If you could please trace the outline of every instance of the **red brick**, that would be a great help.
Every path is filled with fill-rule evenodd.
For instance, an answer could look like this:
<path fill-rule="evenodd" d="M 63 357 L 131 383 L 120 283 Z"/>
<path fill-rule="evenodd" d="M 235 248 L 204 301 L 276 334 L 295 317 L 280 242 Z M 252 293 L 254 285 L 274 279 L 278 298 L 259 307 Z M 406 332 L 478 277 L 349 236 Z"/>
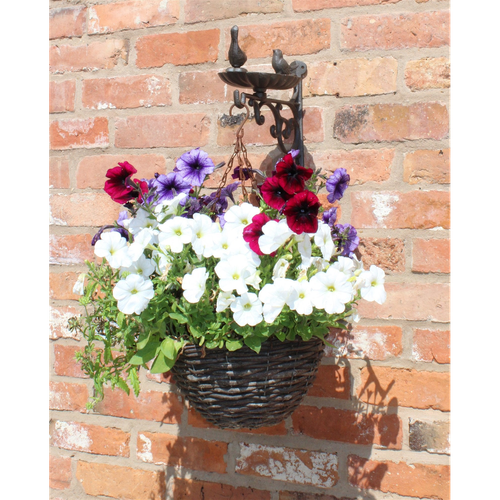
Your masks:
<path fill-rule="evenodd" d="M 345 106 L 336 112 L 334 124 L 334 137 L 344 143 L 352 143 L 398 141 L 425 139 L 433 139 L 440 140 L 448 136 L 449 130 L 449 116 L 447 108 L 444 104 L 437 102 L 420 102 L 408 105 L 398 104 L 365 104 Z"/>
<path fill-rule="evenodd" d="M 411 450 L 416 451 L 425 451 L 429 453 L 450 454 L 450 427 L 449 422 L 443 421 L 438 421 L 428 422 L 409 418 L 409 445 Z"/>
<path fill-rule="evenodd" d="M 91 246 L 92 234 L 87 233 L 83 234 L 71 234 L 57 235 L 51 234 L 49 237 L 49 264 L 68 265 L 84 264 L 86 260 L 92 260 L 94 257 L 93 247 Z"/>
<path fill-rule="evenodd" d="M 69 159 L 66 157 L 51 157 L 49 161 L 49 186 L 53 188 L 59 188 L 64 189 L 70 187 L 69 168 Z"/>
<path fill-rule="evenodd" d="M 54 150 L 64 150 L 78 148 L 101 148 L 109 146 L 108 119 L 104 117 L 92 117 L 90 118 L 80 118 L 59 120 L 51 122 L 50 127 L 50 148 Z"/>
<path fill-rule="evenodd" d="M 175 24 L 179 18 L 179 0 L 168 0 L 168 2 L 161 0 L 135 0 L 109 4 L 89 6 L 89 25 L 88 30 L 89 34 L 106 33 L 130 29 L 137 29 Z"/>
<path fill-rule="evenodd" d="M 57 375 L 80 378 L 88 378 L 88 376 L 82 371 L 81 366 L 75 359 L 76 351 L 81 352 L 82 348 L 78 346 L 55 344 L 54 347 L 54 355 L 55 359 L 54 364 L 54 371 Z"/>
<path fill-rule="evenodd" d="M 358 249 L 362 259 L 365 269 L 368 269 L 371 265 L 375 265 L 381 268 L 386 272 L 397 273 L 405 272 L 405 246 L 403 240 L 396 238 L 361 238 Z"/>
<path fill-rule="evenodd" d="M 82 103 L 85 108 L 96 109 L 119 108 L 119 109 L 145 107 L 158 106 L 167 106 L 172 104 L 170 83 L 169 79 L 159 75 L 131 75 L 131 76 L 108 78 L 92 79 L 87 79 L 83 80 L 82 94 Z"/>
<path fill-rule="evenodd" d="M 66 80 L 62 81 L 55 81 L 49 82 L 49 113 L 55 113 L 66 112 L 75 110 L 75 94 L 76 84 L 75 80 Z"/>
<path fill-rule="evenodd" d="M 314 63 L 308 66 L 308 74 L 303 83 L 304 89 L 304 97 L 318 95 L 335 95 L 339 97 L 346 97 L 394 93 L 397 89 L 397 60 L 392 57 L 378 57 L 373 59 L 364 58 L 340 60 L 336 62 L 323 62 Z"/>
<path fill-rule="evenodd" d="M 76 186 L 80 189 L 90 188 L 97 189 L 103 189 L 106 179 L 106 174 L 109 169 L 116 167 L 120 163 L 127 161 L 136 168 L 137 173 L 132 176 L 139 179 L 146 178 L 148 179 L 153 178 L 155 173 L 166 174 L 166 161 L 164 156 L 156 154 L 133 155 L 129 154 L 122 154 L 120 155 L 105 155 L 89 156 L 82 158 L 78 164 L 76 174 Z"/>
<path fill-rule="evenodd" d="M 173 493 L 175 500 L 270 500 L 270 492 L 247 487 L 238 487 L 225 484 L 188 479 L 188 478 L 175 477 L 173 480 Z"/>
<path fill-rule="evenodd" d="M 412 271 L 419 273 L 430 273 L 434 272 L 443 273 L 450 273 L 450 239 L 432 239 L 428 240 L 424 239 L 413 239 L 412 264 Z"/>
<path fill-rule="evenodd" d="M 176 424 L 180 423 L 183 407 L 182 403 L 178 396 L 172 393 L 142 390 L 138 397 L 135 397 L 132 392 L 129 396 L 123 391 L 119 389 L 112 390 L 107 387 L 104 391 L 104 398 L 101 402 L 97 403 L 95 409 L 97 413 L 125 418 L 147 420 L 161 422 L 168 424 Z"/>
<path fill-rule="evenodd" d="M 403 433 L 401 419 L 395 414 L 357 412 L 352 410 L 342 410 L 328 407 L 320 408 L 301 405 L 292 415 L 294 433 L 308 436 L 316 439 L 342 442 L 360 445 L 372 445 L 392 449 L 401 449 Z"/>
<path fill-rule="evenodd" d="M 399 407 L 407 407 L 425 409 L 433 409 L 444 411 L 450 411 L 450 378 L 449 373 L 442 372 L 420 371 L 410 369 L 394 368 L 378 366 L 367 366 L 360 371 L 360 381 L 356 393 L 359 400 L 366 403 Z"/>
<path fill-rule="evenodd" d="M 396 493 L 400 495 L 422 498 L 431 498 L 443 500 L 450 500 L 450 467 L 446 465 L 438 465 L 398 462 L 400 463 L 376 461 L 363 458 L 351 454 L 348 458 L 348 472 L 350 484 L 361 489 L 372 489 L 388 493 Z"/>
<path fill-rule="evenodd" d="M 49 296 L 51 299 L 64 300 L 78 300 L 79 295 L 73 293 L 73 288 L 80 273 L 67 271 L 69 272 L 49 273 Z"/>
<path fill-rule="evenodd" d="M 138 458 L 146 462 L 171 466 L 182 466 L 188 469 L 199 470 L 210 472 L 225 473 L 227 466 L 223 457 L 227 452 L 227 443 L 215 441 L 208 441 L 203 439 L 192 437 L 184 437 L 158 433 L 144 432 L 138 431 L 137 454 Z"/>
<path fill-rule="evenodd" d="M 368 326 L 356 325 L 350 332 L 335 330 L 328 336 L 327 340 L 332 343 L 337 339 L 342 341 L 351 345 L 352 349 L 346 357 L 354 359 L 359 358 L 373 360 L 385 360 L 395 356 L 399 356 L 402 352 L 402 327 L 392 325 L 384 326 Z M 325 349 L 326 356 L 335 356 L 334 349 L 327 346 Z"/>
<path fill-rule="evenodd" d="M 115 146 L 123 148 L 182 147 L 201 147 L 208 143 L 210 123 L 210 118 L 204 113 L 193 114 L 159 115 L 151 115 L 133 116 L 117 119 L 116 123 Z"/>
<path fill-rule="evenodd" d="M 86 494 L 92 496 L 103 496 L 125 500 L 164 500 L 166 493 L 166 479 L 164 471 L 153 471 L 100 463 L 92 463 L 79 461 L 77 467 L 76 476 Z"/>
<path fill-rule="evenodd" d="M 58 73 L 82 71 L 95 71 L 101 69 L 112 69 L 122 62 L 127 62 L 128 58 L 128 44 L 127 40 L 112 39 L 95 42 L 85 45 L 76 46 L 70 45 L 50 46 L 49 58 L 50 70 L 53 73 Z"/>
<path fill-rule="evenodd" d="M 304 20 L 286 21 L 270 24 L 259 24 L 239 27 L 238 43 L 249 59 L 262 57 L 271 58 L 273 54 L 273 49 L 280 48 L 285 56 L 313 54 L 329 48 L 331 39 L 330 27 L 331 23 L 330 19 L 306 19 Z M 226 59 L 230 43 L 230 27 L 226 33 L 226 46 L 225 51 Z"/>
<path fill-rule="evenodd" d="M 385 303 L 381 305 L 375 302 L 370 302 L 363 300 L 359 301 L 358 312 L 362 318 L 383 319 L 399 319 L 411 321 L 425 321 L 450 322 L 450 285 L 446 283 L 417 284 L 415 283 L 385 283 L 385 289 L 387 293 L 387 298 Z"/>
<path fill-rule="evenodd" d="M 449 45 L 450 41 L 450 16 L 448 11 L 428 11 L 413 13 L 355 16 L 341 20 L 341 49 L 348 50 L 387 50 L 413 48 L 434 48 Z"/>
<path fill-rule="evenodd" d="M 412 357 L 417 361 L 431 362 L 434 361 L 441 364 L 450 364 L 450 349 L 451 345 L 450 340 L 450 330 L 414 329 L 413 336 Z"/>
<path fill-rule="evenodd" d="M 49 38 L 53 39 L 71 37 L 78 37 L 83 35 L 84 33 L 86 21 L 86 7 L 82 6 L 77 7 L 67 7 L 55 9 L 51 9 L 49 12 Z"/>
<path fill-rule="evenodd" d="M 314 162 L 315 166 L 321 168 L 326 175 L 329 175 L 339 168 L 344 168 L 350 176 L 350 185 L 359 185 L 368 182 L 383 182 L 389 180 L 390 176 L 391 168 L 394 159 L 395 149 L 356 149 L 354 150 L 334 150 L 313 152 Z"/>
<path fill-rule="evenodd" d="M 69 306 L 50 306 L 49 315 L 49 339 L 56 340 L 60 338 L 70 338 L 76 340 L 81 340 L 81 333 L 70 331 L 68 327 L 68 320 L 75 316 L 80 316 L 82 312 L 80 308 Z"/>
<path fill-rule="evenodd" d="M 255 444 L 240 443 L 240 453 L 236 460 L 235 472 L 239 474 L 268 478 L 278 481 L 283 481 L 288 483 L 301 484 L 322 488 L 329 488 L 334 486 L 339 480 L 337 453 L 331 453 Z"/>
<path fill-rule="evenodd" d="M 107 224 L 111 224 L 118 218 L 119 212 L 124 208 L 120 205 L 112 201 L 110 197 L 105 193 L 76 193 L 69 195 L 62 194 L 52 195 L 50 203 L 52 213 L 52 217 L 56 225 L 69 226 L 90 226 L 99 227 Z"/>
<path fill-rule="evenodd" d="M 89 398 L 87 387 L 86 385 L 78 383 L 54 382 L 50 382 L 49 404 L 49 408 L 53 410 L 78 411 L 82 413 L 86 412 L 85 406 Z"/>
<path fill-rule="evenodd" d="M 210 30 L 192 31 L 184 33 L 164 33 L 142 36 L 136 43 L 136 49 L 137 55 L 136 64 L 138 68 L 161 67 L 166 64 L 182 65 L 197 64 L 208 62 L 216 62 L 218 55 L 218 50 L 220 35 L 219 29 L 212 29 Z"/>
<path fill-rule="evenodd" d="M 49 484 L 50 488 L 61 490 L 68 489 L 71 485 L 72 476 L 71 465 L 71 457 L 62 457 L 50 455 L 49 458 Z"/>
<path fill-rule="evenodd" d="M 350 390 L 351 386 L 350 381 L 350 375 L 349 368 L 335 365 L 319 365 L 318 372 L 316 378 L 312 386 L 308 391 L 307 395 L 317 397 L 326 397 L 349 400 L 350 398 Z"/>
<path fill-rule="evenodd" d="M 440 58 L 425 58 L 407 62 L 405 69 L 405 84 L 413 91 L 440 88 L 450 88 L 450 62 L 448 58 L 442 57 Z"/>
<path fill-rule="evenodd" d="M 440 150 L 419 150 L 406 154 L 404 158 L 404 181 L 410 184 L 427 183 L 431 183 L 450 184 L 450 149 L 442 149 Z"/>
<path fill-rule="evenodd" d="M 119 429 L 110 427 L 105 427 L 77 422 L 68 422 L 57 420 L 52 423 L 50 432 L 51 436 L 50 445 L 56 447 L 69 450 L 85 452 L 99 455 L 103 455 L 129 457 L 129 448 L 130 434 Z"/>
<path fill-rule="evenodd" d="M 405 192 L 385 191 L 373 192 L 360 191 L 351 193 L 352 211 L 351 224 L 357 228 L 417 229 L 450 228 L 450 193 L 445 191 L 417 191 Z"/>
<path fill-rule="evenodd" d="M 222 9 L 220 4 L 216 2 L 207 2 L 204 0 L 186 0 L 185 5 L 185 23 L 192 23 L 237 17 L 240 15 L 257 14 L 276 13 L 283 11 L 283 3 L 279 0 L 260 0 L 258 3 L 253 0 L 225 0 Z"/>
<path fill-rule="evenodd" d="M 326 9 L 334 8 L 353 7 L 369 5 L 374 5 L 394 3 L 400 2 L 402 0 L 292 0 L 293 10 L 296 12 L 312 11 Z"/>
<path fill-rule="evenodd" d="M 234 89 L 223 82 L 217 74 L 222 70 L 211 70 L 209 71 L 192 71 L 180 73 L 179 78 L 179 102 L 182 104 L 212 104 L 218 102 L 228 102 L 232 100 L 233 92 Z"/>

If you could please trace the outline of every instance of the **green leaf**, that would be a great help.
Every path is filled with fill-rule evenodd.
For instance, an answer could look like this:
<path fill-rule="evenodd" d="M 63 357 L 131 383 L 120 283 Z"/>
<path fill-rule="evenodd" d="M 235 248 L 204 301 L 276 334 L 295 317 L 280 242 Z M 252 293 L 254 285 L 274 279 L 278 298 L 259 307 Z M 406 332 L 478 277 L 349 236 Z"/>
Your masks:
<path fill-rule="evenodd" d="M 176 346 L 174 340 L 170 337 L 166 337 L 161 344 L 161 351 L 167 358 L 171 360 L 175 360 L 177 356 L 177 351 Z"/>
<path fill-rule="evenodd" d="M 234 351 L 239 349 L 243 346 L 243 342 L 239 340 L 226 340 L 225 344 L 226 348 L 230 351 Z"/>
<path fill-rule="evenodd" d="M 281 341 L 284 341 L 286 337 L 286 332 L 282 330 L 275 332 L 275 336 Z"/>
<path fill-rule="evenodd" d="M 246 337 L 244 340 L 245 344 L 251 349 L 258 353 L 260 352 L 262 341 L 263 340 L 257 337 Z"/>
<path fill-rule="evenodd" d="M 165 357 L 161 351 L 160 351 L 153 364 L 150 371 L 153 374 L 159 374 L 164 373 L 170 370 L 175 363 L 175 360 L 172 360 Z"/>
<path fill-rule="evenodd" d="M 140 383 L 138 378 L 137 369 L 135 366 L 130 369 L 129 373 L 128 378 L 131 383 L 135 396 L 138 396 L 140 391 Z"/>
<path fill-rule="evenodd" d="M 123 324 L 125 319 L 125 317 L 124 313 L 120 312 L 117 315 L 116 319 L 116 323 L 117 323 L 120 329 L 123 328 Z"/>
<path fill-rule="evenodd" d="M 188 319 L 183 315 L 179 313 L 169 313 L 169 317 L 173 319 L 179 323 L 180 324 L 186 324 L 188 321 Z"/>
<path fill-rule="evenodd" d="M 138 350 L 140 350 L 144 348 L 148 343 L 150 338 L 150 334 L 141 333 L 137 342 L 137 346 Z"/>
<path fill-rule="evenodd" d="M 120 377 L 117 381 L 117 385 L 129 395 L 130 394 L 130 390 L 126 382 Z"/>
<path fill-rule="evenodd" d="M 133 365 L 141 365 L 146 363 L 155 357 L 160 346 L 160 344 L 157 340 L 149 343 L 146 347 L 140 350 L 130 359 L 129 363 Z"/>

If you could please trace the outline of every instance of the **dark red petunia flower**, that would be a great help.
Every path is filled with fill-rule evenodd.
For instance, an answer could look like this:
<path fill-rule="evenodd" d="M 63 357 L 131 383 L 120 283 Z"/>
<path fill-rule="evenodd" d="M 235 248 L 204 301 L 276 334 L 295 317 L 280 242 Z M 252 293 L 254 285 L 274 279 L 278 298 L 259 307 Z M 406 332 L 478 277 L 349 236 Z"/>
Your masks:
<path fill-rule="evenodd" d="M 267 178 L 260 188 L 261 193 L 265 203 L 272 208 L 279 210 L 282 208 L 286 201 L 290 199 L 293 195 L 288 194 L 279 183 L 278 179 L 275 177 Z"/>
<path fill-rule="evenodd" d="M 137 171 L 132 165 L 127 162 L 119 163 L 118 166 L 108 170 L 105 176 L 109 179 L 105 183 L 104 190 L 117 203 L 123 204 L 135 197 L 133 193 L 134 189 L 128 182 L 132 175 L 136 173 Z"/>
<path fill-rule="evenodd" d="M 138 189 L 134 189 L 133 194 L 133 198 L 137 197 L 137 200 L 141 203 L 143 202 L 143 198 L 142 196 L 143 194 L 147 194 L 149 189 L 148 184 L 145 180 L 134 179 L 134 183 L 140 188 Z"/>
<path fill-rule="evenodd" d="M 297 234 L 308 233 L 316 233 L 318 226 L 318 221 L 317 217 L 321 204 L 317 196 L 310 191 L 306 190 L 297 194 L 287 202 L 284 211 L 289 228 Z"/>
<path fill-rule="evenodd" d="M 262 228 L 265 224 L 271 220 L 265 213 L 259 213 L 252 218 L 252 223 L 247 226 L 243 229 L 243 239 L 248 242 L 250 247 L 253 251 L 259 255 L 264 255 L 259 246 L 258 242 L 259 238 L 263 233 Z M 276 252 L 274 252 L 271 256 L 274 256 Z"/>
<path fill-rule="evenodd" d="M 296 165 L 292 156 L 289 152 L 288 154 L 284 156 L 282 160 L 277 163 L 274 177 L 277 178 L 280 185 L 288 194 L 293 195 L 298 193 L 304 190 L 306 181 L 310 179 L 314 171 L 311 169 Z"/>

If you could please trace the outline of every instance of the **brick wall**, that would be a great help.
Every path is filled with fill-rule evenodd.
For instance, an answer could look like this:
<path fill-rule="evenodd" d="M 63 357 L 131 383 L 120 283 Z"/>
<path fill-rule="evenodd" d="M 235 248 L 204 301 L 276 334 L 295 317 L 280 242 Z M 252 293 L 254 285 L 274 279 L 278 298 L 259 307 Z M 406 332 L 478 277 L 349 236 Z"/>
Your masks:
<path fill-rule="evenodd" d="M 327 500 L 449 498 L 449 374 L 450 352 L 449 299 L 449 185 L 450 179 L 449 120 L 449 2 L 443 0 L 152 0 L 106 1 L 50 0 L 50 409 L 50 498 L 191 499 Z M 285 423 L 257 432 L 222 431 L 212 427 L 184 405 L 169 377 L 141 373 L 143 391 L 137 399 L 120 391 L 110 392 L 94 413 L 84 409 L 92 385 L 72 359 L 83 342 L 67 330 L 66 320 L 81 310 L 71 289 L 86 260 L 94 258 L 89 242 L 99 226 L 116 219 L 120 208 L 102 190 L 106 170 L 125 160 L 137 167 L 139 178 L 173 170 L 175 159 L 188 149 L 200 146 L 217 162 L 230 158 L 236 128 L 226 123 L 233 92 L 216 75 L 226 68 L 230 27 L 240 25 L 240 42 L 249 57 L 246 68 L 269 70 L 272 49 L 281 47 L 289 62 L 298 59 L 308 64 L 308 75 L 304 82 L 304 131 L 308 165 L 330 170 L 344 166 L 351 176 L 351 186 L 341 203 L 341 223 L 351 223 L 359 230 L 364 266 L 374 263 L 386 270 L 388 299 L 383 306 L 365 302 L 359 309 L 362 319 L 353 332 L 353 342 L 362 354 L 339 360 L 327 351 L 315 384 L 298 410 Z M 278 155 L 267 127 L 249 122 L 244 137 L 252 166 L 265 168 Z"/>

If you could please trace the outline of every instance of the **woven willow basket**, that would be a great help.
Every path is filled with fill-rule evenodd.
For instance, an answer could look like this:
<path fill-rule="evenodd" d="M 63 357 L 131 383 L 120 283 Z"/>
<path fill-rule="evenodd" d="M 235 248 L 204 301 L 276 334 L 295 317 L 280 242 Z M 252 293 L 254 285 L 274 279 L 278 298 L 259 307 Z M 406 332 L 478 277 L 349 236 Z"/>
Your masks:
<path fill-rule="evenodd" d="M 277 424 L 289 416 L 297 408 L 315 379 L 324 348 L 323 341 L 315 337 L 308 341 L 279 341 L 275 337 L 263 343 L 260 353 L 256 353 L 246 346 L 236 351 L 229 351 L 222 349 L 205 349 L 205 356 L 199 346 L 187 345 L 171 370 L 173 377 L 182 393 L 192 406 L 209 422 L 220 428 L 246 428 L 250 429 Z"/>

